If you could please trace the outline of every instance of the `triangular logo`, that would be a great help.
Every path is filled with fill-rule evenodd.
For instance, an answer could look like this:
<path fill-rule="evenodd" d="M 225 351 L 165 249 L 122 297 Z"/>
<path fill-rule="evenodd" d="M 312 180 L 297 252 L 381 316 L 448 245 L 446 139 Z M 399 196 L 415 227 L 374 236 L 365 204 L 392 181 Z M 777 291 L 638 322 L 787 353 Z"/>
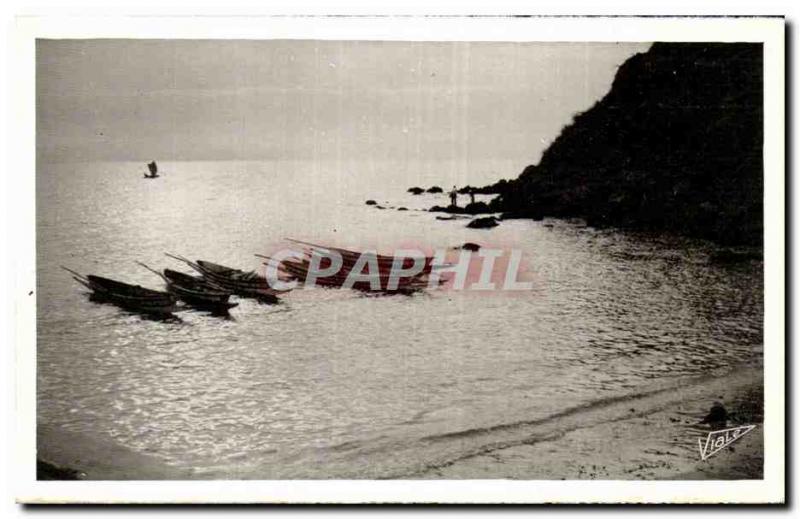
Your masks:
<path fill-rule="evenodd" d="M 751 431 L 756 428 L 756 425 L 743 426 L 715 431 L 709 433 L 705 441 L 698 439 L 701 458 L 703 461 L 707 459 Z"/>

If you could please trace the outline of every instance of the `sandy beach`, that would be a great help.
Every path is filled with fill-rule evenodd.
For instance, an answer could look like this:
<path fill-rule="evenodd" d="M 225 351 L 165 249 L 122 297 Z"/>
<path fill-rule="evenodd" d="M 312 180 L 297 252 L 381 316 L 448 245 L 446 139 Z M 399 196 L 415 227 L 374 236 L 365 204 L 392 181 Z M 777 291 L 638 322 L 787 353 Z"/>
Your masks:
<path fill-rule="evenodd" d="M 64 488 L 58 503 L 89 499 L 83 488 L 108 487 L 101 499 L 177 502 L 229 502 L 256 488 L 248 502 L 469 503 L 696 503 L 775 502 L 784 498 L 782 386 L 781 211 L 780 138 L 781 91 L 778 86 L 784 20 L 731 20 L 730 36 L 706 39 L 699 20 L 647 20 L 643 32 L 629 32 L 622 19 L 597 20 L 598 40 L 567 31 L 539 40 L 536 18 L 476 20 L 475 40 L 462 29 L 429 39 L 343 37 L 336 31 L 226 37 L 38 37 L 28 46 L 34 51 L 36 136 L 35 151 L 31 233 L 18 285 L 26 288 L 18 314 L 30 321 L 16 353 L 27 362 L 18 377 L 23 387 L 26 446 L 35 438 L 36 480 L 20 494 L 39 503 Z M 196 494 L 191 487 L 210 485 L 221 492 Z"/>
<path fill-rule="evenodd" d="M 761 376 L 759 368 L 742 367 L 724 376 L 709 379 L 690 381 L 676 389 L 658 390 L 644 396 L 616 399 L 565 413 L 532 427 L 528 439 L 518 444 L 488 444 L 477 452 L 410 476 L 411 479 L 603 479 L 610 480 L 701 479 L 761 479 L 763 467 L 763 453 Z M 58 468 L 76 471 L 78 479 L 101 480 L 206 479 L 189 471 L 173 468 L 154 455 L 139 453 L 109 440 L 47 427 L 40 427 L 38 433 L 38 459 Z M 699 424 L 713 402 L 722 401 L 732 417 L 728 427 L 755 424 L 759 427 L 708 459 L 700 460 L 698 439 L 704 440 L 710 428 Z M 53 477 L 52 471 L 39 476 L 43 479 Z"/>
<path fill-rule="evenodd" d="M 170 480 L 191 479 L 191 474 L 169 466 L 156 457 L 136 452 L 109 439 L 67 431 L 62 428 L 37 426 L 37 479 L 139 480 Z"/>
<path fill-rule="evenodd" d="M 763 434 L 760 426 L 763 419 L 762 377 L 759 369 L 741 368 L 725 376 L 688 383 L 678 389 L 661 391 L 642 397 L 616 401 L 542 425 L 530 440 L 521 445 L 489 447 L 484 452 L 458 460 L 421 475 L 425 477 L 448 479 L 461 478 L 468 474 L 472 478 L 649 480 L 660 479 L 761 479 L 763 468 Z M 700 460 L 698 438 L 705 439 L 710 429 L 707 425 L 698 425 L 716 399 L 723 402 L 732 417 L 727 427 L 755 424 L 759 427 L 705 461 Z"/>

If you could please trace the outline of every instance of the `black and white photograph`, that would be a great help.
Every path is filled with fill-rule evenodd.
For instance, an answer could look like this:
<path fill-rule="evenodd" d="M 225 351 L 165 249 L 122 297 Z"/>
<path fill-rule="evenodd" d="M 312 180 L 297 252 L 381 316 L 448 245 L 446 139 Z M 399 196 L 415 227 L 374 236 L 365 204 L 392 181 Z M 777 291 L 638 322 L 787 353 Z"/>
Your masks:
<path fill-rule="evenodd" d="M 273 30 L 204 30 L 168 33 L 175 20 L 143 36 L 112 27 L 97 34 L 29 28 L 27 41 L 34 138 L 29 176 L 30 266 L 19 283 L 30 330 L 17 341 L 27 434 L 21 462 L 34 477 L 22 501 L 105 502 L 128 482 L 195 487 L 195 502 L 544 502 L 780 502 L 784 501 L 783 173 L 783 18 L 691 19 L 650 20 L 637 27 L 637 19 L 404 18 L 396 24 L 417 29 L 379 38 L 390 19 L 267 19 Z M 484 480 L 493 494 L 398 494 L 370 494 L 370 485 L 402 481 L 423 489 Z M 354 483 L 345 494 L 273 493 L 255 485 L 301 482 L 322 487 L 340 481 Z M 256 497 L 207 493 L 209 481 L 249 484 Z M 640 482 L 694 482 L 697 490 L 644 494 Z M 139 501 L 163 501 L 162 497 L 139 493 Z"/>

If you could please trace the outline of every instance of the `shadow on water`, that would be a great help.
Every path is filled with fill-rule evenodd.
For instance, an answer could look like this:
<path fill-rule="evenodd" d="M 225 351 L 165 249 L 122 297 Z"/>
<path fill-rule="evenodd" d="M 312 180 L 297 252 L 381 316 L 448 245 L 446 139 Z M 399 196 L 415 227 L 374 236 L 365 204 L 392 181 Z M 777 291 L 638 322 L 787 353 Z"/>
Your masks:
<path fill-rule="evenodd" d="M 357 291 L 360 297 L 369 298 L 385 298 L 400 297 L 404 296 L 408 298 L 419 296 L 430 295 L 423 289 L 416 289 L 412 290 L 383 291 Z"/>
<path fill-rule="evenodd" d="M 230 314 L 229 310 L 225 309 L 208 310 L 198 309 L 191 309 L 206 316 L 215 318 L 227 321 L 236 322 L 236 318 Z"/>
<path fill-rule="evenodd" d="M 151 314 L 135 312 L 131 312 L 137 314 L 144 320 L 160 322 L 168 323 L 173 324 L 184 324 L 184 322 L 179 316 L 172 314 L 165 314 L 161 315 L 157 314 Z"/>
<path fill-rule="evenodd" d="M 88 300 L 94 303 L 114 306 L 129 314 L 139 316 L 142 320 L 181 324 L 185 322 L 178 316 L 172 313 L 155 313 L 136 310 L 137 309 L 127 306 L 123 306 L 109 299 L 93 293 L 86 294 Z"/>
<path fill-rule="evenodd" d="M 283 304 L 280 300 L 269 297 L 249 297 L 260 305 L 271 306 L 277 306 Z"/>

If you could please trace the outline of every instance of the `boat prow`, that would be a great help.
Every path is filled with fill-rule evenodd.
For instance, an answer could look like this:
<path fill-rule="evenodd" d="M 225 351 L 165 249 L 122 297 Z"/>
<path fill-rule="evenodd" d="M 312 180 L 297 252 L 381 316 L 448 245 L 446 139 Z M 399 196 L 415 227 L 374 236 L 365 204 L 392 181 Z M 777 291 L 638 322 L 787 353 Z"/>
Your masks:
<path fill-rule="evenodd" d="M 216 286 L 242 297 L 252 298 L 266 304 L 275 304 L 280 302 L 277 296 L 283 292 L 271 288 L 265 277 L 260 275 L 253 271 L 248 272 L 203 260 L 192 261 L 181 256 L 169 254 L 166 255 L 183 262 L 202 275 L 203 279 Z"/>
<path fill-rule="evenodd" d="M 159 276 L 165 281 L 168 292 L 191 307 L 216 313 L 225 313 L 231 308 L 238 306 L 238 303 L 228 301 L 233 292 L 212 283 L 205 279 L 169 269 L 165 269 L 163 273 L 151 268 L 144 263 L 136 262 L 140 265 Z"/>
<path fill-rule="evenodd" d="M 99 276 L 91 275 L 85 276 L 65 267 L 61 267 L 70 273 L 76 281 L 91 291 L 92 298 L 99 302 L 108 302 L 120 307 L 140 313 L 169 316 L 177 309 L 175 297 L 168 293 L 150 289 Z"/>

